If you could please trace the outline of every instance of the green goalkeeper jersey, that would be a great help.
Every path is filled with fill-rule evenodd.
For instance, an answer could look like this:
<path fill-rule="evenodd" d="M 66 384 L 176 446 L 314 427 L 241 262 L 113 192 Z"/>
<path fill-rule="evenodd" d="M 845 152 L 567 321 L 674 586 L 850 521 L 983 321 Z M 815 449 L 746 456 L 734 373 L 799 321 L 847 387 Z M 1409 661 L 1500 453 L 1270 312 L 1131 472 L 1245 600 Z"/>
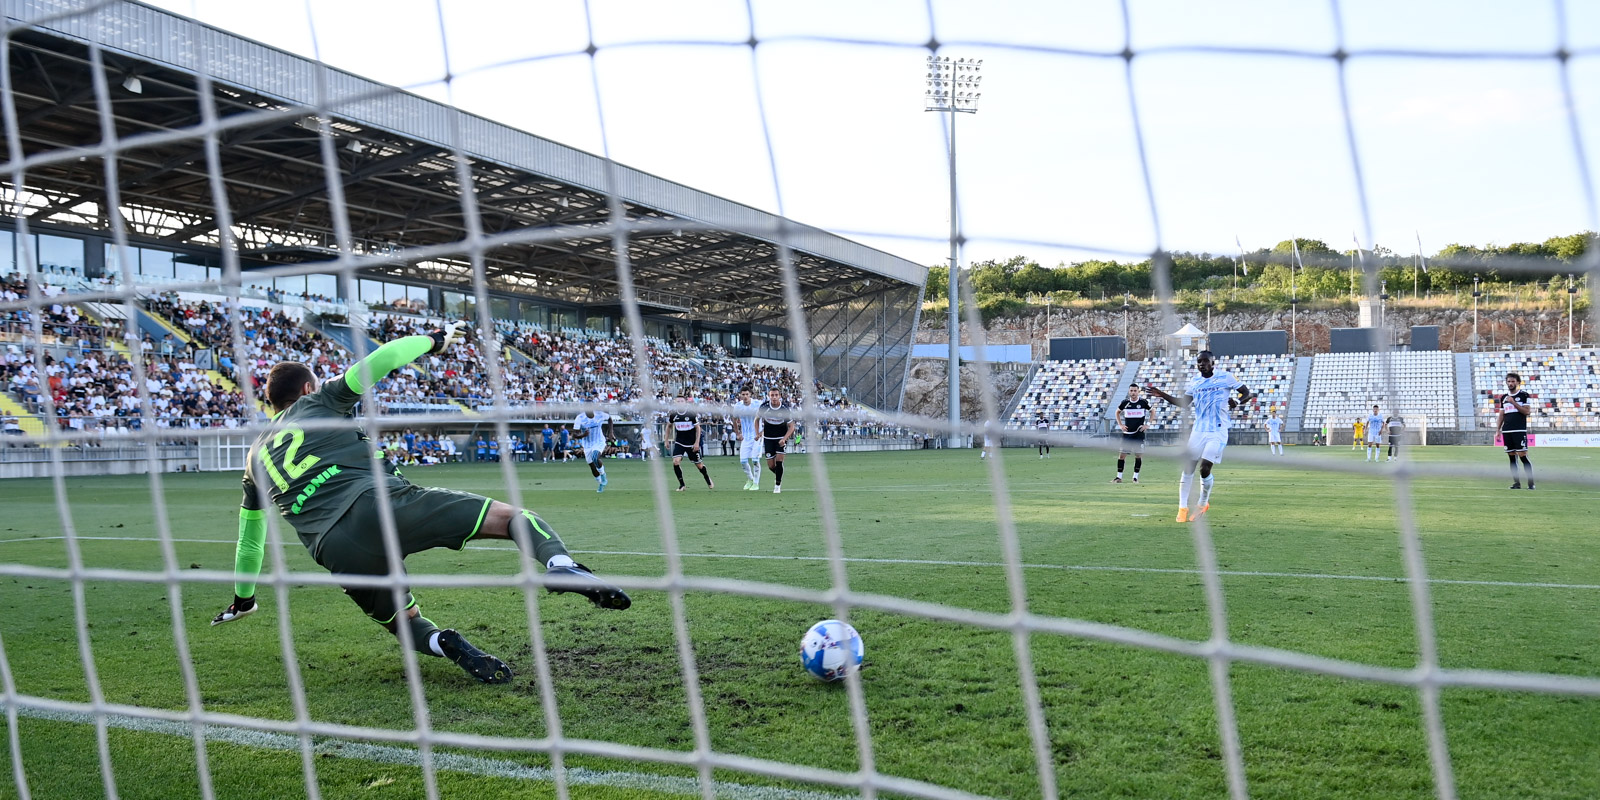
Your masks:
<path fill-rule="evenodd" d="M 357 498 L 383 480 L 391 491 L 410 485 L 394 470 L 373 472 L 374 445 L 354 417 L 364 387 L 354 370 L 325 382 L 317 391 L 299 398 L 287 409 L 274 417 L 252 446 L 244 479 L 243 509 L 260 510 L 258 485 L 308 545 L 343 517 Z M 380 379 L 391 369 L 426 352 L 434 340 L 424 335 L 394 341 L 372 354 L 371 380 Z"/>

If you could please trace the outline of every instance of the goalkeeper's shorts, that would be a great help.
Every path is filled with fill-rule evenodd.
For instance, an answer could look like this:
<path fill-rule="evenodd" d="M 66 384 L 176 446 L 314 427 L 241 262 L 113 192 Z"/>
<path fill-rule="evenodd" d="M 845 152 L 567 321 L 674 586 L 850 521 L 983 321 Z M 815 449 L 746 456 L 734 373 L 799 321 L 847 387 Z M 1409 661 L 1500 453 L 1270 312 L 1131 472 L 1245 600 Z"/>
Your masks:
<path fill-rule="evenodd" d="M 451 490 L 408 485 L 390 493 L 396 541 L 401 558 L 425 550 L 442 547 L 459 550 L 479 532 L 492 499 L 479 495 Z M 379 511 L 379 499 L 373 489 L 358 497 L 343 517 L 308 546 L 315 561 L 336 575 L 383 575 L 391 571 Z M 414 603 L 400 578 L 404 604 L 397 605 L 392 587 L 346 586 L 344 590 L 369 616 L 381 623 L 391 622 L 400 610 Z"/>

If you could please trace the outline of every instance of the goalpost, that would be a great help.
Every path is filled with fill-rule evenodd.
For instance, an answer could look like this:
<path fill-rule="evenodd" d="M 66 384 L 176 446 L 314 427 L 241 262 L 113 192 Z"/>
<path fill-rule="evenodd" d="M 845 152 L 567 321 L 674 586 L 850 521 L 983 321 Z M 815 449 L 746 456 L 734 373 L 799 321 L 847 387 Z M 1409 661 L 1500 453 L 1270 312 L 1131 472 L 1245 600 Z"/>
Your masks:
<path fill-rule="evenodd" d="M 841 245 L 787 215 L 797 142 L 815 135 L 816 122 L 791 104 L 814 104 L 811 93 L 836 91 L 763 61 L 771 51 L 803 44 L 814 63 L 859 50 L 898 50 L 909 61 L 907 70 L 872 78 L 914 92 L 925 56 L 960 55 L 966 49 L 1017 59 L 1042 55 L 1110 64 L 1136 173 L 1127 178 L 1152 224 L 1148 248 L 1112 248 L 1043 230 L 1021 235 L 972 210 L 984 199 L 961 191 L 952 115 L 940 141 L 948 145 L 954 253 L 979 238 L 1152 261 L 1150 286 L 1164 330 L 1178 330 L 1182 314 L 1171 254 L 1189 243 L 1167 239 L 1161 226 L 1161 164 L 1151 138 L 1155 102 L 1142 92 L 1135 68 L 1147 60 L 1179 52 L 1244 60 L 1287 57 L 1324 64 L 1339 83 L 1339 105 L 1328 112 L 1350 161 L 1340 172 L 1355 179 L 1361 244 L 1352 256 L 1369 297 L 1382 293 L 1368 190 L 1346 85 L 1350 64 L 1387 58 L 1490 60 L 1496 53 L 1350 47 L 1340 26 L 1327 29 L 1328 47 L 1140 45 L 1138 21 L 1146 18 L 1118 9 L 1127 27 L 1114 47 L 1080 45 L 1046 31 L 1017 30 L 1013 39 L 946 43 L 965 18 L 938 3 L 902 13 L 911 37 L 870 27 L 871 14 L 851 8 L 872 33 L 855 34 L 841 18 L 842 34 L 790 21 L 775 34 L 764 28 L 771 6 L 731 4 L 700 20 L 713 32 L 668 31 L 640 41 L 611 38 L 592 18 L 603 4 L 582 5 L 581 12 L 562 16 L 570 40 L 550 50 L 490 61 L 466 75 L 444 72 L 419 81 L 442 100 L 426 126 L 446 157 L 404 168 L 452 171 L 455 185 L 475 188 L 409 212 L 410 225 L 459 216 L 468 233 L 456 241 L 413 244 L 398 231 L 360 227 L 372 209 L 357 206 L 345 194 L 365 176 L 346 156 L 388 146 L 359 136 L 351 119 L 383 119 L 401 99 L 416 99 L 400 89 L 351 95 L 352 73 L 318 64 L 295 74 L 264 74 L 248 58 L 229 59 L 225 34 L 145 5 L 120 0 L 6 0 L 6 45 L 12 56 L 0 74 L 8 155 L 5 192 L 27 297 L 0 302 L 0 311 L 28 313 L 28 342 L 41 343 L 51 306 L 63 301 L 149 308 L 151 287 L 129 271 L 145 237 L 132 235 L 133 220 L 148 222 L 155 210 L 126 204 L 121 191 L 170 171 L 192 174 L 201 199 L 171 213 L 167 234 L 183 246 L 216 251 L 200 273 L 168 279 L 170 286 L 228 297 L 234 312 L 229 333 L 234 363 L 245 364 L 253 351 L 238 316 L 252 279 L 334 275 L 342 297 L 354 297 L 374 265 L 409 264 L 419 278 L 459 281 L 425 291 L 426 303 L 459 294 L 457 316 L 475 325 L 490 402 L 469 411 L 508 442 L 512 425 L 528 416 L 510 365 L 521 357 L 506 344 L 491 284 L 507 267 L 490 264 L 497 248 L 528 245 L 563 257 L 528 257 L 528 293 L 586 280 L 564 259 L 608 259 L 619 295 L 614 299 L 637 398 L 573 397 L 540 406 L 541 412 L 570 416 L 589 408 L 647 418 L 683 406 L 657 399 L 660 339 L 647 334 L 651 319 L 707 309 L 732 320 L 740 309 L 643 286 L 643 277 L 674 255 L 692 260 L 684 234 L 718 233 L 717 224 L 655 212 L 647 203 L 667 189 L 648 173 L 622 170 L 635 130 L 649 127 L 636 110 L 608 106 L 609 92 L 620 91 L 604 60 L 631 47 L 658 47 L 670 54 L 706 48 L 737 57 L 724 62 L 691 60 L 687 66 L 666 57 L 659 75 L 629 75 L 630 82 L 659 80 L 669 95 L 693 95 L 681 85 L 697 70 L 749 69 L 750 94 L 740 101 L 750 113 L 734 135 L 771 179 L 773 217 L 748 206 L 727 212 L 750 216 L 740 235 L 749 258 L 726 266 L 741 281 L 754 269 L 777 276 L 772 299 L 785 315 L 764 321 L 787 332 L 806 431 L 821 431 L 827 418 L 911 428 L 938 437 L 981 439 L 1004 424 L 992 383 L 985 379 L 985 330 L 970 273 L 958 273 L 956 291 L 964 298 L 960 314 L 976 351 L 978 419 L 954 425 L 938 417 L 829 407 L 820 364 L 837 351 L 877 347 L 885 354 L 911 342 L 873 342 L 873 330 L 888 330 L 890 317 L 909 314 L 863 287 L 835 319 L 811 313 L 840 288 L 864 276 L 826 273 L 833 263 L 817 252 Z M 289 752 L 299 757 L 306 793 L 319 798 L 320 756 L 338 751 L 419 768 L 429 799 L 443 796 L 441 772 L 504 776 L 548 783 L 562 800 L 594 787 L 706 798 L 938 797 L 941 800 L 985 796 L 985 788 L 942 784 L 902 755 L 893 770 L 876 747 L 887 727 L 911 723 L 876 716 L 868 679 L 852 671 L 824 711 L 809 710 L 821 723 L 848 725 L 852 750 L 837 765 L 811 764 L 797 752 L 791 758 L 755 757 L 739 750 L 740 739 L 708 723 L 708 706 L 732 701 L 704 689 L 710 643 L 690 635 L 694 603 L 714 595 L 807 605 L 841 619 L 936 621 L 951 631 L 990 633 L 1005 640 L 1016 678 L 1010 707 L 1021 728 L 1010 744 L 1028 753 L 1023 770 L 1038 797 L 1064 796 L 1059 776 L 1071 768 L 1070 732 L 1050 724 L 1050 704 L 1071 690 L 1073 664 L 1041 650 L 1041 642 L 1106 646 L 1185 659 L 1203 667 L 1213 738 L 1200 747 L 1234 800 L 1251 796 L 1251 755 L 1240 732 L 1241 672 L 1260 668 L 1412 691 L 1421 709 L 1414 731 L 1424 741 L 1429 794 L 1456 798 L 1457 756 L 1440 698 L 1450 688 L 1600 698 L 1600 676 L 1457 668 L 1443 658 L 1434 618 L 1437 582 L 1430 577 L 1412 485 L 1420 477 L 1499 477 L 1501 472 L 1406 462 L 1392 473 L 1400 555 L 1415 657 L 1369 661 L 1241 642 L 1226 588 L 1240 573 L 1219 556 L 1218 539 L 1229 534 L 1206 519 L 1161 534 L 1186 538 L 1192 569 L 1038 563 L 1030 558 L 1036 535 L 1012 512 L 1017 497 L 1044 490 L 1009 472 L 1002 458 L 963 473 L 959 490 L 983 498 L 973 535 L 992 537 L 999 561 L 975 564 L 991 585 L 1004 587 L 1004 603 L 984 610 L 860 590 L 861 541 L 847 536 L 834 469 L 851 456 L 812 446 L 797 465 L 815 488 L 816 518 L 795 515 L 793 528 L 821 541 L 823 571 L 796 582 L 700 577 L 684 567 L 686 556 L 718 557 L 674 510 L 666 458 L 642 464 L 665 568 L 659 573 L 610 575 L 621 587 L 653 593 L 691 722 L 688 738 L 671 748 L 569 734 L 552 684 L 560 669 L 585 669 L 588 662 L 551 652 L 541 608 L 542 573 L 526 557 L 512 574 L 405 574 L 396 557 L 390 573 L 369 585 L 401 592 L 404 585 L 517 594 L 528 635 L 521 667 L 531 682 L 542 734 L 494 736 L 450 731 L 449 710 L 435 707 L 417 655 L 402 647 L 403 668 L 389 677 L 404 683 L 412 724 L 403 730 L 338 719 L 307 702 L 307 685 L 315 679 L 297 651 L 296 626 L 309 613 L 289 606 L 290 590 L 312 585 L 336 599 L 337 579 L 299 560 L 293 528 L 268 513 L 268 556 L 260 583 L 290 690 L 267 714 L 220 713 L 209 707 L 199 667 L 215 644 L 193 638 L 192 601 L 209 602 L 234 581 L 231 570 L 190 568 L 179 548 L 189 533 L 168 504 L 171 477 L 149 469 L 147 503 L 153 508 L 163 568 L 127 570 L 85 559 L 84 521 L 74 515 L 62 454 L 89 435 L 63 427 L 52 392 L 38 394 L 49 425 L 20 439 L 47 448 L 67 568 L 0 560 L 0 577 L 65 585 L 70 591 L 72 646 L 85 676 L 82 698 L 62 699 L 11 667 L 18 655 L 0 641 L 0 695 L 10 733 L 9 771 L 20 796 L 37 780 L 21 742 L 24 718 L 68 721 L 93 727 L 100 785 L 112 797 L 127 766 L 112 741 L 122 730 L 186 737 L 198 766 L 200 796 L 226 796 L 212 779 L 213 744 Z M 594 214 L 583 218 L 568 198 L 551 204 L 548 226 L 490 228 L 493 192 L 556 180 L 513 176 L 496 160 L 506 143 L 478 136 L 480 120 L 449 102 L 472 91 L 471 77 L 553 59 L 578 65 L 566 78 L 592 90 L 598 140 L 605 146 L 585 166 L 584 200 Z M 104 606 L 90 601 L 90 584 L 160 586 L 184 691 L 181 707 L 107 700 L 98 677 L 96 616 Z M 1039 575 L 1083 572 L 1182 573 L 1197 583 L 1206 630 L 1182 635 L 1136 621 L 1113 624 L 1062 613 L 1042 613 Z M 248 120 L 315 132 L 317 148 L 292 167 L 315 172 L 299 193 L 253 195 L 251 187 L 232 187 L 226 153 L 245 158 L 270 132 L 242 135 L 244 120 L 218 112 L 218 100 L 241 91 L 219 75 L 254 74 L 263 99 Z M 17 108 L 20 101 L 40 102 L 18 89 L 27 59 L 17 55 L 47 38 L 73 43 L 72 58 L 86 65 L 87 84 L 61 89 L 83 99 L 98 123 L 96 135 L 74 146 L 41 146 L 34 127 L 58 111 Z M 123 267 L 115 282 L 67 279 L 49 285 L 45 238 L 69 212 L 105 221 L 96 233 Z M 165 66 L 194 76 L 199 92 L 196 119 L 156 127 L 115 113 L 113 98 L 154 98 L 167 89 L 146 71 L 146 50 L 162 50 Z M 258 230 L 236 213 L 305 203 L 326 203 L 335 233 L 326 240 Z M 182 431 L 198 441 L 202 469 L 242 470 L 260 418 L 243 431 L 217 427 Z M 419 413 L 383 414 L 375 397 L 362 406 L 375 435 L 430 424 L 438 418 Z M 1545 64 L 1559 76 L 1559 95 L 1570 110 L 1575 104 L 1566 45 L 1517 54 Z M 1113 457 L 1120 442 L 1102 437 L 1006 431 L 1007 437 L 1103 449 Z M 129 361 L 140 413 L 153 418 L 160 396 L 141 357 Z M 899 220 L 879 219 L 863 206 L 859 226 L 834 224 L 849 236 L 907 236 Z M 415 25 L 456 48 L 471 48 L 432 6 Z M 308 260 L 255 272 L 243 269 L 244 257 L 292 249 Z M 112 436 L 146 450 L 177 433 L 147 425 Z M 505 492 L 514 507 L 523 507 L 523 482 L 509 458 L 500 461 Z M 399 541 L 387 492 L 379 491 L 381 538 L 391 549 Z M 583 759 L 634 763 L 657 770 L 601 774 Z M 868 160 L 834 167 L 873 182 L 895 182 L 895 175 L 873 175 Z M 1250 450 L 1228 452 L 1229 466 L 1282 464 Z M 140 315 L 125 313 L 117 347 L 141 339 Z M 1573 158 L 1587 169 L 1592 156 L 1572 119 Z M 194 164 L 162 148 L 197 143 L 205 156 Z M 1166 390 L 1181 396 L 1191 365 L 1171 360 L 1175 385 Z M 349 336 L 354 359 L 373 344 L 357 325 Z M 631 256 L 641 238 L 665 243 L 655 257 Z M 1253 253 L 1251 267 L 1290 267 L 1287 259 Z M 1329 475 L 1354 474 L 1349 466 L 1319 462 L 1305 466 Z M 548 768 L 497 761 L 498 756 L 536 755 Z M 1584 265 L 1592 287 L 1600 271 L 1599 247 Z M 247 406 L 261 399 L 251 380 L 239 381 Z M 480 20 L 487 27 L 526 28 L 527 21 Z M 37 372 L 47 371 L 42 345 L 29 351 Z M 737 411 L 723 401 L 697 407 L 717 414 Z M 871 380 L 884 387 L 896 382 L 886 367 Z M 850 327 L 862 318 L 882 319 L 884 328 Z M 1419 416 L 1414 429 L 1427 444 L 1428 420 Z M 1509 271 L 1538 269 L 1520 262 L 1497 265 Z M 1596 482 L 1572 477 L 1572 486 L 1593 490 Z M 774 643 L 790 659 L 793 642 Z"/>

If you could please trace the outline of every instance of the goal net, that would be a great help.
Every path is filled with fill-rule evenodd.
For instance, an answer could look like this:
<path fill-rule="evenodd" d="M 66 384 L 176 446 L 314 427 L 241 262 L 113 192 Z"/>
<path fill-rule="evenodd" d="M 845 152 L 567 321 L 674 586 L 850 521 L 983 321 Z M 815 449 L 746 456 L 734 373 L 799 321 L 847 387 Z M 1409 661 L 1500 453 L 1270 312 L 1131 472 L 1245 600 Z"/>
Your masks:
<path fill-rule="evenodd" d="M 1263 330 L 1293 330 L 1263 375 L 1287 385 L 1349 295 L 1381 309 L 1364 331 L 1363 393 L 1247 401 L 1236 423 L 1265 444 L 1265 416 L 1297 410 L 1290 443 L 1352 444 L 1353 416 L 1375 403 L 1409 418 L 1401 443 L 1488 444 L 1483 390 L 1453 357 L 1480 349 L 1477 274 L 1509 285 L 1536 276 L 1553 321 L 1523 358 L 1549 375 L 1595 374 L 1593 289 L 1600 247 L 1567 256 L 1459 251 L 1416 268 L 1439 288 L 1406 308 L 1445 307 L 1471 339 L 1438 366 L 1401 350 L 1400 266 L 1376 241 L 1412 224 L 1391 198 L 1430 190 L 1391 174 L 1432 147 L 1406 125 L 1480 124 L 1460 109 L 1477 99 L 1529 114 L 1543 139 L 1485 138 L 1567 177 L 1549 215 L 1594 230 L 1595 48 L 1590 8 L 1566 4 L 1460 19 L 1428 35 L 1366 3 L 1296 12 L 1245 4 L 1214 13 L 1143 1 L 1065 8 L 923 4 L 792 9 L 781 4 L 289 4 L 263 9 L 118 0 L 0 0 L 6 12 L 0 82 L 5 137 L 1 476 L 0 703 L 5 709 L 11 795 L 278 794 L 345 796 L 390 785 L 431 798 L 476 792 L 565 797 L 1379 796 L 1578 796 L 1600 792 L 1591 766 L 1600 681 L 1585 631 L 1599 589 L 1584 544 L 1504 536 L 1472 551 L 1457 540 L 1522 523 L 1583 529 L 1600 476 L 1582 459 L 1540 473 L 1541 504 L 1504 512 L 1482 496 L 1507 467 L 1484 449 L 1438 447 L 1383 467 L 1316 451 L 1234 447 L 1214 479 L 1249 509 L 1170 521 L 1195 414 L 1174 407 L 1154 412 L 1142 497 L 1102 492 L 1125 441 L 1112 419 L 1128 384 L 1188 396 L 1204 339 L 1179 335 L 1227 297 Z M 330 575 L 270 510 L 254 618 L 208 626 L 234 584 L 232 508 L 257 435 L 272 425 L 262 379 L 278 360 L 306 362 L 319 382 L 342 374 L 384 342 L 459 322 L 467 341 L 368 381 L 358 410 L 377 474 L 393 467 L 549 516 L 577 557 L 635 597 L 632 610 L 608 613 L 546 591 L 545 565 L 508 543 L 473 542 L 403 562 L 398 500 L 380 479 L 371 494 L 387 575 Z M 989 369 L 996 296 L 982 269 L 954 274 L 964 372 L 919 385 L 911 354 L 919 330 L 941 330 L 945 248 L 956 265 L 1021 251 L 1100 281 L 1093 289 L 1052 291 L 1051 319 L 1128 348 L 1058 394 L 1043 427 Z M 416 595 L 432 616 L 499 650 L 519 676 L 498 695 L 364 621 L 339 588 Z M 1235 238 L 1237 193 L 1192 201 L 1225 182 L 1274 198 L 1247 211 L 1283 226 L 1311 220 L 1278 210 L 1337 193 L 1356 240 L 1324 253 L 1232 250 L 1237 276 L 1186 273 Z M 771 493 L 777 458 L 740 458 L 740 388 L 783 396 L 794 425 L 782 498 L 739 495 L 736 478 Z M 854 624 L 866 640 L 866 665 L 837 684 L 813 683 L 794 662 L 801 632 L 825 617 Z M 604 463 L 627 487 L 581 471 L 562 430 L 590 409 L 615 418 Z M 696 451 L 671 448 L 677 414 L 699 419 Z M 885 135 L 872 127 L 902 95 L 908 122 Z M 1451 209 L 1490 226 L 1479 196 Z M 1405 106 L 1375 85 L 1414 81 Z M 937 399 L 953 381 L 961 418 Z M 1450 94 L 1481 78 L 1486 95 Z"/>

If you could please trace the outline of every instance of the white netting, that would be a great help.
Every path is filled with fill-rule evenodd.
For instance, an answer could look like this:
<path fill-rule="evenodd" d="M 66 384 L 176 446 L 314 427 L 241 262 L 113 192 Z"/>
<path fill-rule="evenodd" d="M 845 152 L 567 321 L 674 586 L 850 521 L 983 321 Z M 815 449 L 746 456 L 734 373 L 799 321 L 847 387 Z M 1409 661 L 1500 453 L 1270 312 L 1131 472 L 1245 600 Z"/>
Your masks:
<path fill-rule="evenodd" d="M 220 796 L 209 771 L 208 742 L 224 741 L 299 752 L 308 794 L 320 797 L 317 756 L 322 738 L 372 743 L 369 757 L 405 759 L 413 746 L 428 798 L 440 797 L 439 769 L 463 769 L 463 756 L 440 748 L 545 754 L 551 767 L 519 776 L 553 781 L 558 798 L 596 777 L 565 765 L 566 755 L 595 756 L 692 768 L 698 780 L 666 786 L 711 798 L 731 790 L 713 770 L 848 790 L 861 796 L 972 797 L 972 792 L 877 770 L 868 698 L 857 675 L 845 681 L 858 767 L 827 769 L 718 751 L 713 745 L 686 605 L 688 597 L 703 592 L 831 606 L 840 620 L 865 609 L 1009 634 L 1040 795 L 1056 797 L 1056 767 L 1033 645 L 1038 636 L 1077 637 L 1206 661 L 1228 791 L 1235 799 L 1249 796 L 1230 668 L 1235 664 L 1263 665 L 1414 689 L 1420 697 L 1435 795 L 1457 796 L 1439 693 L 1448 686 L 1600 697 L 1600 678 L 1441 668 L 1436 645 L 1431 586 L 1413 511 L 1415 477 L 1482 477 L 1496 472 L 1406 461 L 1394 471 L 1395 502 L 1418 655 L 1415 667 L 1401 669 L 1231 641 L 1224 577 L 1205 517 L 1189 530 L 1211 631 L 1200 641 L 1029 610 L 1027 568 L 1019 542 L 1004 465 L 991 459 L 987 474 L 1009 607 L 991 613 L 863 592 L 850 585 L 828 457 L 817 447 L 805 460 L 817 498 L 829 572 L 827 590 L 688 575 L 671 505 L 663 461 L 646 462 L 666 569 L 659 575 L 610 576 L 625 589 L 665 595 L 693 734 L 689 749 L 647 747 L 564 735 L 540 613 L 541 572 L 524 551 L 517 575 L 405 575 L 388 495 L 378 504 L 392 575 L 367 579 L 289 570 L 281 554 L 297 545 L 287 526 L 268 514 L 268 557 L 260 586 L 272 602 L 290 690 L 291 721 L 216 713 L 204 705 L 182 611 L 185 591 L 198 585 L 207 595 L 235 580 L 229 571 L 184 569 L 167 509 L 159 448 L 175 434 L 154 424 L 105 434 L 60 424 L 53 393 L 42 392 L 44 428 L 22 436 L 46 452 L 68 564 L 65 569 L 0 562 L 0 576 L 63 582 L 71 587 L 77 650 L 87 681 L 87 703 L 21 693 L 3 649 L 0 662 L 16 792 L 31 797 L 18 724 L 24 714 L 93 722 L 104 793 L 119 795 L 109 732 L 133 722 L 192 738 L 203 798 Z M 153 301 L 130 268 L 112 286 L 65 279 L 65 295 L 47 285 L 30 233 L 39 208 L 75 209 L 78 201 L 123 210 L 130 150 L 199 142 L 205 158 L 192 168 L 206 186 L 212 213 L 178 221 L 178 234 L 205 229 L 220 257 L 214 275 L 174 280 L 166 288 L 248 296 L 251 280 L 334 274 L 343 298 L 360 297 L 364 268 L 454 260 L 471 291 L 470 318 L 478 329 L 476 357 L 487 365 L 487 400 L 473 409 L 502 442 L 527 411 L 505 365 L 521 356 L 502 334 L 490 286 L 503 267 L 492 256 L 506 245 L 551 246 L 580 241 L 611 254 L 626 345 L 610 355 L 631 363 L 634 391 L 603 408 L 646 417 L 678 408 L 659 395 L 680 385 L 664 374 L 641 307 L 670 304 L 664 293 L 638 285 L 633 245 L 639 238 L 719 232 L 717 224 L 650 212 L 647 187 L 602 151 L 589 195 L 604 219 L 556 220 L 545 226 L 486 230 L 477 192 L 464 192 L 431 213 L 460 215 L 463 235 L 456 241 L 381 250 L 381 237 L 352 224 L 367 215 L 346 198 L 354 177 L 340 155 L 356 141 L 340 129 L 342 118 L 382 118 L 396 92 L 354 93 L 347 74 L 320 67 L 298 75 L 262 75 L 261 94 L 285 99 L 309 91 L 313 103 L 278 102 L 248 114 L 219 112 L 217 75 L 240 75 L 224 37 L 183 20 L 125 3 L 8 0 L 3 81 L 7 189 L 28 296 L 0 304 L 0 311 L 28 311 L 28 340 L 45 341 L 50 306 L 66 301 L 137 309 Z M 466 734 L 436 729 L 407 627 L 399 627 L 414 728 L 402 730 L 327 721 L 311 713 L 295 645 L 291 587 L 387 587 L 402 604 L 406 587 L 521 589 L 546 734 L 536 738 Z M 772 245 L 758 262 L 779 284 L 805 429 L 822 430 L 827 419 L 912 429 L 934 435 L 982 435 L 1002 425 L 1003 411 L 988 381 L 981 381 L 981 421 L 956 426 L 887 409 L 829 408 L 818 387 L 857 379 L 819 368 L 818 327 L 841 326 L 830 347 L 910 347 L 905 342 L 874 342 L 905 309 L 840 306 L 807 277 L 819 232 L 785 221 L 783 177 L 766 85 L 757 80 L 754 102 L 763 159 L 776 189 L 776 217 L 752 216 L 738 232 Z M 240 239 L 260 232 L 232 221 L 235 209 L 260 205 L 233 192 L 224 166 L 242 145 L 233 135 L 274 119 L 316 130 L 321 180 L 298 198 L 321 197 L 331 210 L 332 252 L 303 264 L 243 272 Z M 99 581 L 164 585 L 187 703 L 182 710 L 110 702 L 100 688 L 85 586 Z M 164 569 L 143 571 L 87 566 L 67 487 L 68 456 L 60 444 L 91 440 L 136 448 L 145 460 Z M 1564 5 L 1556 2 L 1556 49 L 1509 53 L 1345 49 L 1335 3 L 1332 51 L 1163 46 L 1156 51 L 1321 60 L 1337 69 L 1342 132 L 1361 210 L 1361 241 L 1373 242 L 1361 153 L 1346 90 L 1346 67 L 1359 59 L 1528 59 L 1555 65 L 1587 220 L 1596 221 L 1595 198 L 1569 65 L 1582 54 L 1567 50 Z M 80 44 L 100 125 L 94 141 L 54 148 L 32 138 L 33 112 L 19 113 L 12 69 L 37 35 Z M 111 104 L 116 82 L 140 80 L 132 44 L 154 42 L 150 18 L 161 17 L 170 65 L 194 72 L 200 111 L 195 124 L 127 134 Z M 1123 61 L 1123 86 L 1145 200 L 1155 233 L 1153 288 L 1165 330 L 1177 330 L 1167 242 L 1162 233 L 1156 184 L 1145 150 L 1131 16 L 1123 5 L 1126 48 L 1104 52 L 1034 43 L 968 42 L 974 48 Z M 479 137 L 478 120 L 441 105 L 439 115 L 422 121 L 451 158 L 455 186 L 477 186 L 475 167 L 501 145 Z M 84 160 L 102 163 L 95 199 L 31 190 L 30 176 Z M 595 34 L 584 28 L 584 45 L 563 55 L 587 59 L 602 143 L 610 140 Z M 129 360 L 139 416 L 153 420 L 167 406 L 142 357 Z M 421 411 L 385 414 L 374 392 L 364 398 L 365 417 L 382 433 L 438 420 Z M 913 45 L 789 35 L 781 41 L 949 52 L 949 42 Z M 125 266 L 135 248 L 124 213 L 105 214 L 112 251 Z M 751 33 L 744 47 L 755 75 L 762 69 L 757 5 L 729 20 Z M 223 339 L 239 363 L 260 346 L 235 312 Z M 1103 438 L 1022 431 L 1007 436 L 1114 450 Z M 186 429 L 183 437 L 204 443 L 252 433 L 247 426 Z M 591 405 L 575 393 L 540 405 L 542 415 L 567 416 Z M 964 310 L 982 374 L 985 352 L 980 314 L 970 301 Z M 500 460 L 507 502 L 525 507 L 515 464 Z M 1379 294 L 1376 261 L 1361 253 L 1365 294 Z M 1095 250 L 1042 233 L 1015 244 Z M 138 313 L 103 320 L 140 341 Z M 1493 265 L 1504 273 L 1547 270 L 1547 264 L 1506 260 Z M 357 326 L 348 357 L 364 358 L 371 342 Z M 244 409 L 258 403 L 254 384 L 238 382 Z M 1600 274 L 1600 248 L 1589 249 L 1589 287 Z M 942 31 L 936 6 L 917 21 Z M 882 315 L 877 329 L 860 327 L 855 317 Z M 699 404 L 689 410 L 732 413 L 725 404 Z M 1398 397 L 1388 361 L 1383 361 L 1387 393 Z M 1188 372 L 1178 356 L 1168 356 L 1174 376 Z M 41 373 L 46 352 L 40 346 L 29 351 Z M 965 241 L 959 213 L 953 225 L 956 246 Z M 1237 462 L 1263 462 L 1267 456 L 1238 453 Z M 454 89 L 446 47 L 445 94 Z M 1570 484 L 1594 489 L 1600 481 L 1579 477 Z M 831 302 L 832 316 L 812 313 Z"/>

